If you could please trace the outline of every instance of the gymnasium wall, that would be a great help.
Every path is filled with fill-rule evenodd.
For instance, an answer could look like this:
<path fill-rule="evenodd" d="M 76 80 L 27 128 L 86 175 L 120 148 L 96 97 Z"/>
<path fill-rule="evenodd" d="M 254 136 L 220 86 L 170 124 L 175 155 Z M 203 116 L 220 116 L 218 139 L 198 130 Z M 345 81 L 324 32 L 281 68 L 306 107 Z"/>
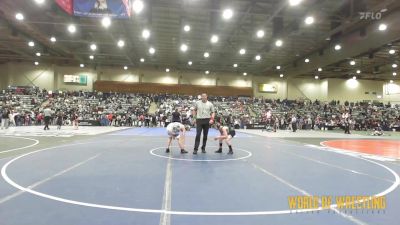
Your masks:
<path fill-rule="evenodd" d="M 288 93 L 287 98 L 290 99 L 298 99 L 300 98 L 314 100 L 318 99 L 322 101 L 324 101 L 328 100 L 328 82 L 326 79 L 322 80 L 308 79 L 288 79 L 287 82 L 288 89 Z"/>
<path fill-rule="evenodd" d="M 6 88 L 9 82 L 8 81 L 8 64 L 0 64 L 0 90 L 2 90 Z"/>
<path fill-rule="evenodd" d="M 34 85 L 51 90 L 93 90 L 93 83 L 98 80 L 101 81 L 115 81 L 129 83 L 136 83 L 140 82 L 157 84 L 161 83 L 173 85 L 177 84 L 207 86 L 217 86 L 248 87 L 252 88 L 254 96 L 275 99 L 293 99 L 330 100 L 347 99 L 352 101 L 373 100 L 378 100 L 396 102 L 400 102 L 400 92 L 388 95 L 384 93 L 384 81 L 379 81 L 362 80 L 350 81 L 343 79 L 325 79 L 321 80 L 298 78 L 300 79 L 280 78 L 275 75 L 257 76 L 243 76 L 236 73 L 211 73 L 207 75 L 202 72 L 184 71 L 174 71 L 172 68 L 170 73 L 166 73 L 164 70 L 160 70 L 141 68 L 136 68 L 125 70 L 115 67 L 103 67 L 99 66 L 95 69 L 91 67 L 79 68 L 78 66 L 72 67 L 49 65 L 42 64 L 38 66 L 28 63 L 9 63 L 0 65 L 0 88 L 5 88 L 9 85 Z M 72 85 L 63 83 L 63 75 L 87 75 L 88 81 L 87 85 Z M 275 86 L 277 90 L 277 93 L 261 93 L 258 89 L 258 84 L 271 84 Z M 376 95 L 382 95 L 382 99 L 378 99 Z M 369 91 L 369 95 L 364 93 Z"/>
<path fill-rule="evenodd" d="M 118 81 L 123 82 L 135 82 L 152 83 L 175 84 L 202 85 L 210 85 L 244 87 L 252 87 L 252 81 L 251 77 L 243 77 L 239 76 L 225 73 L 218 73 L 218 75 L 214 73 L 206 74 L 197 72 L 181 71 L 177 72 L 177 71 L 172 70 L 168 73 L 162 70 L 142 69 L 133 69 L 125 70 L 114 68 L 97 68 L 98 80 Z"/>
<path fill-rule="evenodd" d="M 99 81 L 99 80 L 94 83 L 94 89 L 104 92 L 117 92 L 130 93 L 134 92 L 145 93 L 168 93 L 190 95 L 197 95 L 201 93 L 206 93 L 210 95 L 217 96 L 252 96 L 253 92 L 251 87 L 243 87 L 221 86 L 196 85 L 178 84 L 171 84 L 149 83 L 132 83 L 113 81 Z"/>
<path fill-rule="evenodd" d="M 18 64 L 10 63 L 8 65 L 8 85 L 12 85 L 12 84 L 20 86 L 39 86 L 48 90 L 53 90 L 54 86 L 54 76 L 53 67 L 50 65 L 43 65 L 35 66 L 27 64 L 17 63 Z"/>
<path fill-rule="evenodd" d="M 333 100 L 344 99 L 351 101 L 370 100 L 380 100 L 376 97 L 379 95 L 383 95 L 383 87 L 384 81 L 364 80 L 356 80 L 350 79 L 346 80 L 342 79 L 328 79 L 328 92 L 329 100 Z"/>
<path fill-rule="evenodd" d="M 396 104 L 400 104 L 400 84 L 398 83 L 385 83 L 383 87 L 383 99 L 388 102 L 390 102 Z"/>

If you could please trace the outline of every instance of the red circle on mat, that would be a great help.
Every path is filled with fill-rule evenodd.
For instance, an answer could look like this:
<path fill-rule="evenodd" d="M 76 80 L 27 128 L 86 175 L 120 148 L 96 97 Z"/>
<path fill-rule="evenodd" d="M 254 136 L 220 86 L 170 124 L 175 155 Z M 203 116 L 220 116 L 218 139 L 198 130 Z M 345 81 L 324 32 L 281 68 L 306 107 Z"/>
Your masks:
<path fill-rule="evenodd" d="M 349 151 L 375 155 L 387 157 L 392 158 L 400 159 L 400 141 L 390 140 L 333 140 L 329 141 L 322 142 L 324 146 L 341 149 Z"/>

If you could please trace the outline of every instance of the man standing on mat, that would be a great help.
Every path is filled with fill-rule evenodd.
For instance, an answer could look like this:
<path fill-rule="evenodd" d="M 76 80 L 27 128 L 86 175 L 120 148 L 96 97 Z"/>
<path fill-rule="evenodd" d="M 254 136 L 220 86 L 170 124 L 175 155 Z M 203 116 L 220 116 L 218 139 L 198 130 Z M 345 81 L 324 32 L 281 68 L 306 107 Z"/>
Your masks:
<path fill-rule="evenodd" d="M 5 129 L 3 128 L 8 129 L 9 125 L 9 117 L 11 116 L 9 116 L 11 112 L 10 111 L 7 107 L 7 105 L 3 110 L 2 115 L 1 126 L 1 130 Z"/>
<path fill-rule="evenodd" d="M 195 119 L 196 127 L 196 136 L 194 149 L 193 154 L 197 154 L 198 149 L 200 142 L 200 138 L 202 131 L 203 133 L 203 141 L 201 149 L 202 149 L 202 153 L 206 153 L 205 149 L 207 140 L 208 133 L 210 125 L 214 123 L 214 119 L 215 113 L 214 107 L 212 103 L 208 101 L 207 96 L 204 92 L 201 96 L 201 100 L 200 100 L 196 102 L 193 115 Z"/>
<path fill-rule="evenodd" d="M 47 107 L 43 110 L 45 125 L 44 130 L 50 130 L 49 126 L 52 114 L 52 109 L 51 111 L 50 106 L 45 106 Z"/>

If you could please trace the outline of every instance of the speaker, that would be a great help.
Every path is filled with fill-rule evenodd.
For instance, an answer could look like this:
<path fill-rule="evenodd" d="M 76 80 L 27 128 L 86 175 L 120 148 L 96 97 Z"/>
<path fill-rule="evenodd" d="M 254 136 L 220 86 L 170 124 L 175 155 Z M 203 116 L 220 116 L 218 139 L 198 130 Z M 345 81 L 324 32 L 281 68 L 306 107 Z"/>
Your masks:
<path fill-rule="evenodd" d="M 369 60 L 370 59 L 373 59 L 374 57 L 374 53 L 370 52 L 368 55 Z"/>

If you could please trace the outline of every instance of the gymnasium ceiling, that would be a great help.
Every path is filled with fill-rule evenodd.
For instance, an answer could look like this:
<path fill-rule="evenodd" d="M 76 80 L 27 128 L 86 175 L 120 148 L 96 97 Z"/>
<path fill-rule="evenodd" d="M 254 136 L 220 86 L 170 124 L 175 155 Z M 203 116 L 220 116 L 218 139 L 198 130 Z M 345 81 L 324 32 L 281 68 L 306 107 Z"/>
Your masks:
<path fill-rule="evenodd" d="M 233 72 L 240 75 L 244 73 L 263 76 L 279 77 L 280 73 L 286 76 L 313 77 L 317 75 L 321 78 L 338 77 L 342 78 L 356 76 L 360 78 L 379 79 L 394 79 L 392 74 L 399 68 L 392 68 L 392 64 L 399 64 L 400 38 L 400 1 L 392 0 L 303 0 L 298 6 L 289 6 L 289 0 L 144 0 L 144 10 L 128 19 L 112 19 L 110 27 L 104 29 L 99 18 L 72 17 L 60 9 L 53 0 L 45 0 L 44 4 L 38 4 L 33 0 L 0 0 L 0 63 L 11 61 L 23 61 L 78 66 L 82 63 L 87 67 L 95 67 L 100 65 L 131 68 L 140 67 L 154 67 L 161 70 L 168 68 L 172 71 L 182 70 L 207 71 L 212 73 Z M 371 19 L 361 20 L 359 12 L 382 12 L 382 18 L 378 20 Z M 222 18 L 223 11 L 228 8 L 232 9 L 234 15 L 228 21 Z M 78 30 L 73 34 L 67 32 L 67 26 L 74 23 Z M 149 29 L 151 34 L 148 40 L 142 37 L 142 29 Z M 304 21 L 307 16 L 313 16 L 315 21 L 310 25 L 306 25 Z M 387 30 L 378 32 L 378 26 L 384 22 L 387 26 Z M 211 43 L 210 38 L 215 33 L 219 38 L 218 43 Z M 19 12 L 24 13 L 24 20 L 20 21 L 14 16 Z M 265 33 L 264 37 L 258 38 L 256 34 L 261 28 Z M 185 53 L 179 50 L 182 43 L 189 47 Z M 125 46 L 121 49 L 117 45 L 118 40 L 124 40 Z M 274 43 L 280 38 L 284 44 L 279 48 Z M 94 42 L 97 46 L 97 51 L 92 51 L 89 46 Z M 188 33 L 183 30 L 184 25 L 190 25 L 191 29 Z M 336 44 L 340 44 L 343 48 L 339 51 L 333 50 Z M 148 52 L 151 46 L 157 51 L 153 55 Z M 29 41 L 36 42 L 34 47 L 27 46 Z M 238 52 L 242 48 L 247 50 L 243 56 Z M 58 40 L 54 43 L 49 40 L 53 35 Z M 204 58 L 204 52 L 209 52 L 210 57 Z M 256 54 L 262 57 L 258 62 L 255 58 Z M 349 64 L 352 59 L 357 63 L 353 66 Z M 395 54 L 388 54 L 391 49 L 395 50 Z M 304 63 L 306 58 L 310 59 L 310 63 Z M 193 61 L 192 65 L 188 66 L 188 61 Z M 37 51 L 41 53 L 40 57 L 36 56 Z M 142 57 L 146 62 L 139 62 Z M 93 61 L 88 57 L 94 55 Z M 275 69 L 279 65 L 281 70 Z M 355 73 L 360 69 L 360 74 Z"/>

